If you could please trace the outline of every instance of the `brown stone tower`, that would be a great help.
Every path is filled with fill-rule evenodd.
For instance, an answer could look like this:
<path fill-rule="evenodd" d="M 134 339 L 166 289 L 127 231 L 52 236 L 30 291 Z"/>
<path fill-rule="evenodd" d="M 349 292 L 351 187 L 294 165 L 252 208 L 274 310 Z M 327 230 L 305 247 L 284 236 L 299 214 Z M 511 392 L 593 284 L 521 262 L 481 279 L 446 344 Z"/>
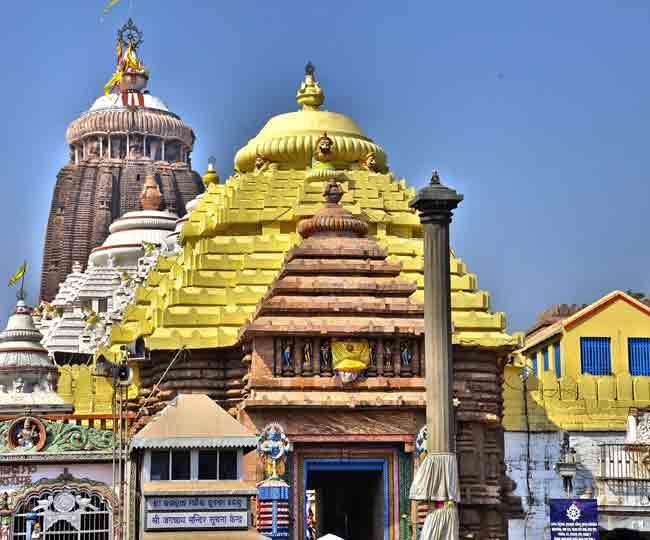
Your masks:
<path fill-rule="evenodd" d="M 182 214 L 186 203 L 204 190 L 201 178 L 191 167 L 190 156 L 195 138 L 193 131 L 159 99 L 145 90 L 150 75 L 135 54 L 143 35 L 130 20 L 118 33 L 117 71 L 106 87 L 106 93 L 97 99 L 88 111 L 72 122 L 65 133 L 70 149 L 70 157 L 57 176 L 46 234 L 41 285 L 41 297 L 46 300 L 53 298 L 59 284 L 71 270 L 73 261 L 85 261 L 92 249 L 100 245 L 107 236 L 110 223 L 126 212 L 140 209 L 140 198 L 146 175 L 152 171 L 162 196 L 161 206 L 173 212 Z"/>

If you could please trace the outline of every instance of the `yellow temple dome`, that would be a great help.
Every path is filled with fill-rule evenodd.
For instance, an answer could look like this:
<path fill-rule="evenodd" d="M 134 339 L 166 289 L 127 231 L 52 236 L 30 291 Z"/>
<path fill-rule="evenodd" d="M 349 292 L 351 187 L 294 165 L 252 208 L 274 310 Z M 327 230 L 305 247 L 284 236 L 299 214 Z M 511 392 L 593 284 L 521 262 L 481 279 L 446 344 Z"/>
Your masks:
<path fill-rule="evenodd" d="M 272 117 L 257 135 L 238 151 L 235 157 L 235 168 L 242 172 L 249 172 L 268 163 L 275 163 L 281 168 L 302 169 L 310 165 L 319 140 L 325 133 L 333 142 L 333 162 L 347 169 L 356 168 L 350 164 L 363 163 L 370 154 L 374 154 L 378 170 L 385 170 L 387 157 L 383 149 L 364 134 L 359 126 L 349 117 L 343 114 L 319 109 L 324 100 L 324 93 L 315 77 L 315 71 L 310 62 L 305 69 L 305 76 L 296 97 L 301 110 L 282 114 Z"/>

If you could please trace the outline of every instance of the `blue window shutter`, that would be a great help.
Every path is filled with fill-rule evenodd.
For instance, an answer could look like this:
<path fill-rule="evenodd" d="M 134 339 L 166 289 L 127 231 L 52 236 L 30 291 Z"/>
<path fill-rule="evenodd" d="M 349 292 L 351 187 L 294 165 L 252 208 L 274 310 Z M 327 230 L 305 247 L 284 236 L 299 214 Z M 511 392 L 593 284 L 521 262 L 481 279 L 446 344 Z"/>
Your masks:
<path fill-rule="evenodd" d="M 628 338 L 628 353 L 630 374 L 634 376 L 645 375 L 650 375 L 650 338 Z"/>
<path fill-rule="evenodd" d="M 561 359 L 560 344 L 559 342 L 554 344 L 554 353 L 555 373 L 557 378 L 560 378 L 562 376 L 561 363 Z"/>
<path fill-rule="evenodd" d="M 601 375 L 611 375 L 611 355 L 610 338 L 598 337 L 580 337 L 581 359 L 582 374 Z"/>
<path fill-rule="evenodd" d="M 548 371 L 549 369 L 549 350 L 547 346 L 543 351 L 543 367 L 544 371 Z"/>

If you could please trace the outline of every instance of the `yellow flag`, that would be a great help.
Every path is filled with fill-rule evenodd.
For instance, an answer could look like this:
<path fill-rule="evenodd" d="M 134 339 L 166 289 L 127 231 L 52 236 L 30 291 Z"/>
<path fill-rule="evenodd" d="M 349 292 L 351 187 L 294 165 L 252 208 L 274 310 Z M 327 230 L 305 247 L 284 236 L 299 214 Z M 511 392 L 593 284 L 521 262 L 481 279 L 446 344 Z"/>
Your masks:
<path fill-rule="evenodd" d="M 110 0 L 104 9 L 104 13 L 108 13 L 111 9 L 117 5 L 121 0 Z"/>
<path fill-rule="evenodd" d="M 333 364 L 334 369 L 340 371 L 357 372 L 364 371 L 368 366 L 370 362 L 370 349 L 368 341 L 364 340 L 356 340 L 354 341 L 333 341 L 331 345 Z"/>
<path fill-rule="evenodd" d="M 18 282 L 18 281 L 22 279 L 26 272 L 27 266 L 27 262 L 25 261 L 19 268 L 9 281 L 8 286 L 11 286 Z"/>

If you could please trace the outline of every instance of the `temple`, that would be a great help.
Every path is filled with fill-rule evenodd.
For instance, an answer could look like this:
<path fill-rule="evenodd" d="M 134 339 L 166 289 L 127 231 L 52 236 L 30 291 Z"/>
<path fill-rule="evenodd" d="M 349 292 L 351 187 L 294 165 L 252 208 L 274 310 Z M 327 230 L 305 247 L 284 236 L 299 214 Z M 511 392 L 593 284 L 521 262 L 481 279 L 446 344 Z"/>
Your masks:
<path fill-rule="evenodd" d="M 325 95 L 310 64 L 296 96 L 300 110 L 271 118 L 261 131 L 235 155 L 235 173 L 222 184 L 212 169 L 203 177 L 208 190 L 189 205 L 189 212 L 180 222 L 177 253 L 160 256 L 98 351 L 98 357 L 122 359 L 125 347 L 144 346 L 146 354 L 131 361 L 137 369 L 140 393 L 135 405 L 142 412 L 133 425 L 136 432 L 173 403 L 177 394 L 207 394 L 251 431 L 262 434 L 258 451 L 266 463 L 260 470 L 252 453 L 243 458 L 244 481 L 266 480 L 258 488 L 258 528 L 269 537 L 309 538 L 309 526 L 320 534 L 393 540 L 414 537 L 426 510 L 408 501 L 408 490 L 418 456 L 416 437 L 424 423 L 423 300 L 423 260 L 422 225 L 408 204 L 415 192 L 389 170 L 386 153 L 347 116 L 321 109 Z M 452 298 L 455 415 L 462 504 L 460 510 L 461 531 L 466 539 L 488 532 L 490 538 L 506 538 L 508 511 L 516 511 L 516 501 L 507 496 L 514 486 L 504 474 L 501 382 L 505 361 L 518 342 L 505 331 L 505 316 L 489 311 L 489 294 L 478 289 L 476 278 L 455 255 L 450 262 Z"/>
<path fill-rule="evenodd" d="M 127 212 L 139 210 L 139 197 L 146 174 L 153 174 L 162 194 L 160 206 L 172 212 L 182 211 L 187 203 L 204 189 L 199 176 L 192 170 L 190 157 L 195 138 L 193 131 L 158 98 L 149 93 L 146 89 L 150 74 L 136 55 L 142 39 L 141 33 L 130 20 L 118 33 L 117 71 L 107 86 L 105 94 L 98 98 L 87 111 L 69 125 L 66 136 L 70 151 L 69 161 L 60 171 L 57 177 L 46 233 L 41 284 L 41 299 L 51 301 L 56 295 L 58 286 L 71 271 L 74 261 L 86 261 L 93 249 L 99 247 L 109 234 L 109 224 Z"/>

